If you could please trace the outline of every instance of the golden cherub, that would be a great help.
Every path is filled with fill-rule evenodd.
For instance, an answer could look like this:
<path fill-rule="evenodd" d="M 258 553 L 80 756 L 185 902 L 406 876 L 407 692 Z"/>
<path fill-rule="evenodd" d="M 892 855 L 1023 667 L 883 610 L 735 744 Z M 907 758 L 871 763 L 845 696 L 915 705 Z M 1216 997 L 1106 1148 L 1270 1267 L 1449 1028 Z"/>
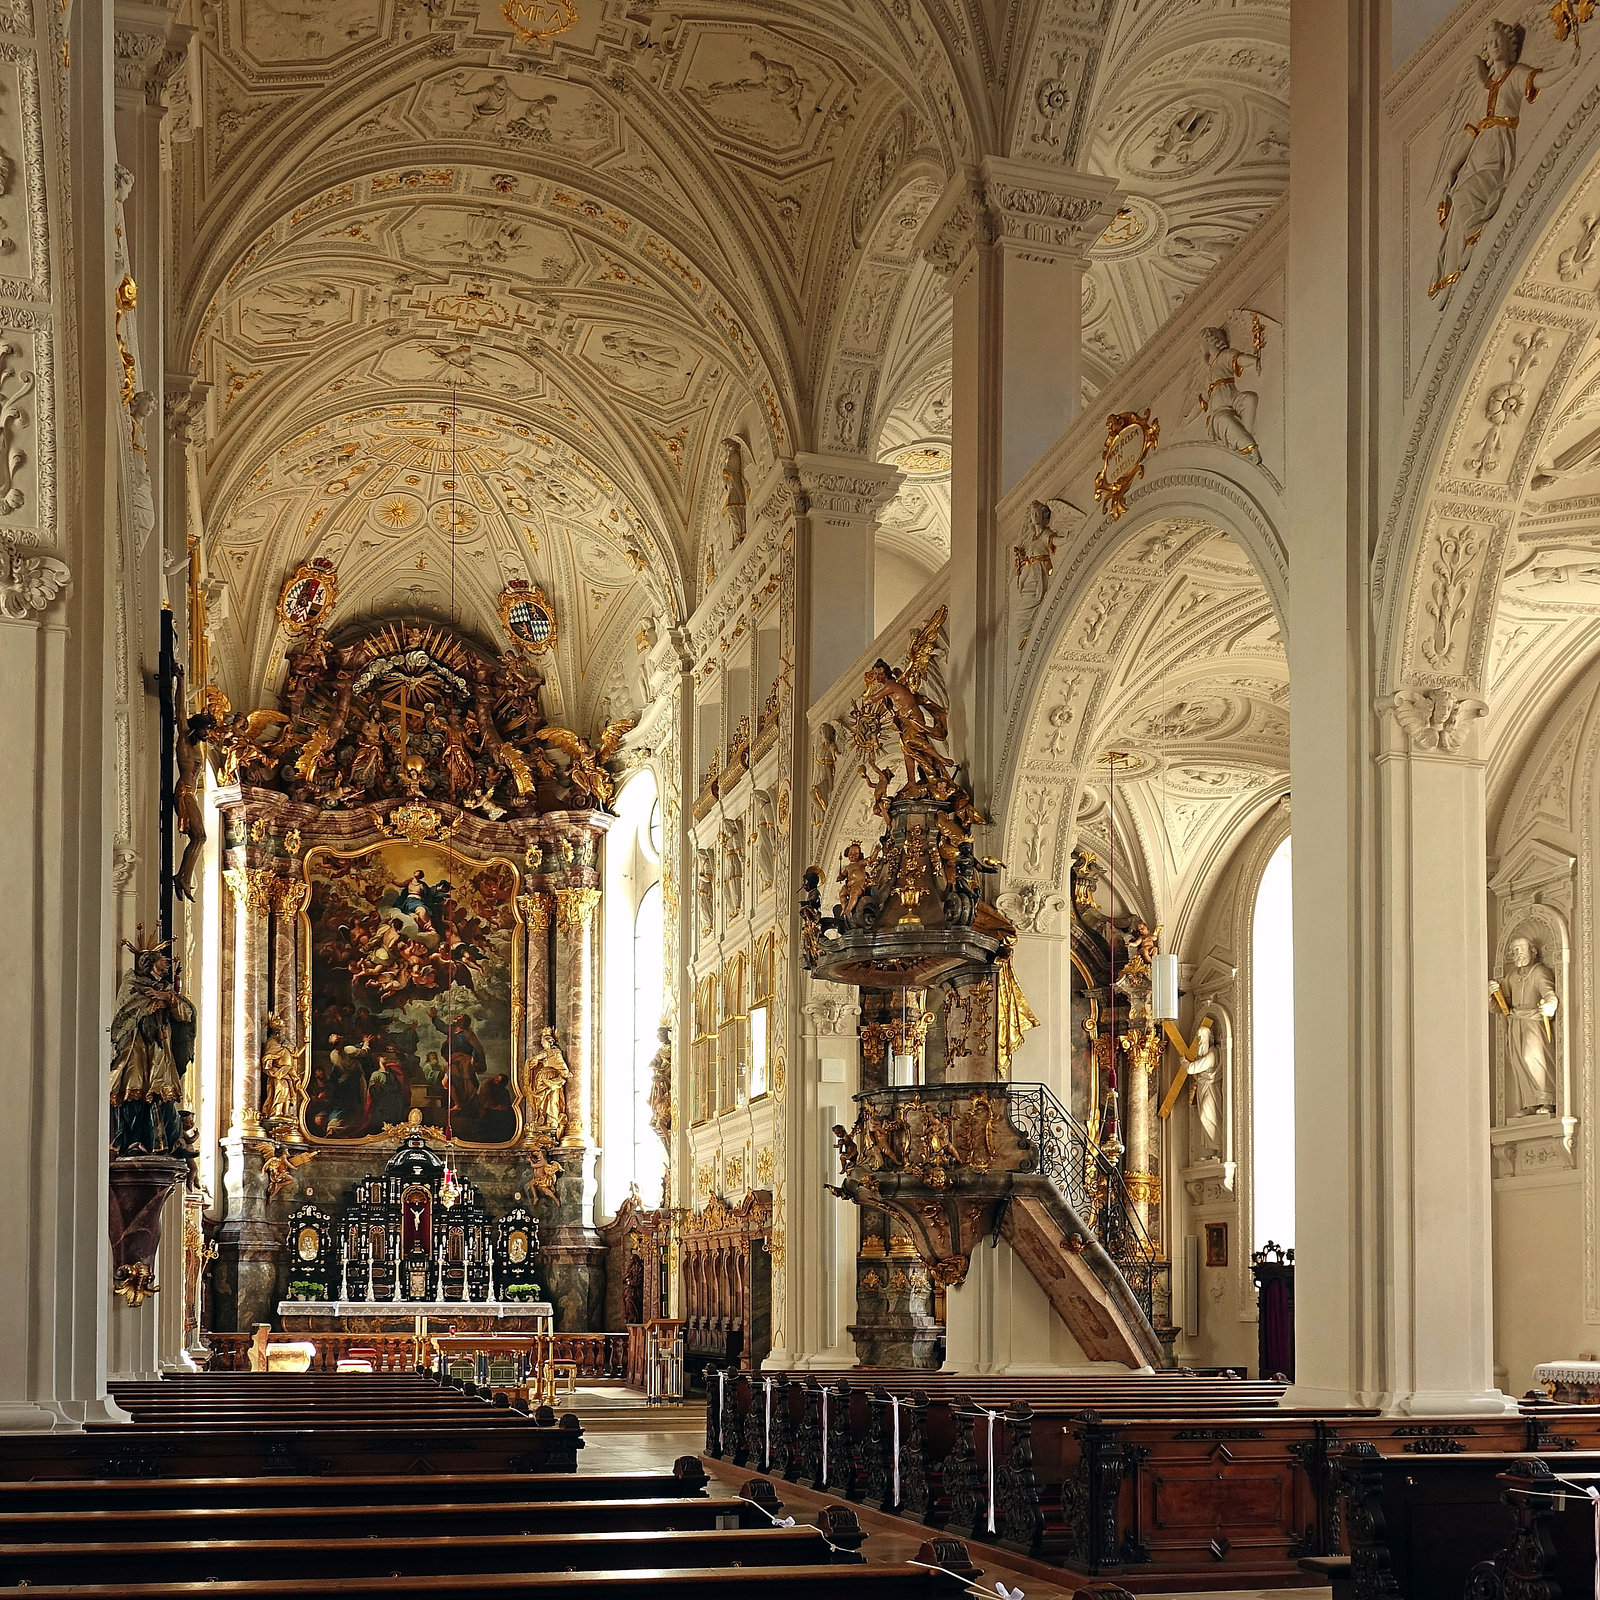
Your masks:
<path fill-rule="evenodd" d="M 272 1200 L 295 1186 L 294 1169 L 310 1161 L 315 1152 L 310 1150 L 291 1156 L 281 1146 L 270 1143 L 259 1143 L 251 1147 L 261 1158 L 263 1175 L 267 1183 L 267 1200 Z"/>
<path fill-rule="evenodd" d="M 937 638 L 945 623 L 948 609 L 942 605 L 912 640 L 905 666 L 897 671 L 880 657 L 865 673 L 863 703 L 867 707 L 882 707 L 893 723 L 901 745 L 908 785 L 942 786 L 952 782 L 958 763 L 935 747 L 948 739 L 948 710 L 923 693 L 921 687 L 938 652 Z"/>

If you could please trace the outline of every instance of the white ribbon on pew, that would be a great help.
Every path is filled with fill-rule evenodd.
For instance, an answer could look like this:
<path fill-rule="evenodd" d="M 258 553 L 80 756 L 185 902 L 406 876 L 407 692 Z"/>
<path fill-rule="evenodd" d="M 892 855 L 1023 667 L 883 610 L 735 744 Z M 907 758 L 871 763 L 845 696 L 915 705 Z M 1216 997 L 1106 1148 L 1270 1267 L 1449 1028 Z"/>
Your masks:
<path fill-rule="evenodd" d="M 770 1420 L 773 1379 L 769 1374 L 764 1380 L 764 1407 L 763 1452 L 762 1463 L 764 1471 L 770 1469 Z"/>
<path fill-rule="evenodd" d="M 1010 1588 L 1002 1581 L 996 1581 L 993 1590 L 982 1588 L 970 1582 L 961 1574 L 939 1565 L 911 1559 L 909 1565 L 940 1573 L 956 1579 L 963 1584 L 965 1593 L 988 1600 L 995 1596 L 999 1600 L 1025 1600 L 1025 1594 L 1021 1587 Z"/>
<path fill-rule="evenodd" d="M 829 1427 L 828 1410 L 829 1390 L 825 1384 L 820 1386 L 821 1398 L 821 1484 L 825 1489 L 828 1479 L 828 1435 Z"/>
<path fill-rule="evenodd" d="M 899 1413 L 900 1397 L 891 1394 L 890 1401 L 892 1408 L 892 1484 L 893 1502 L 897 1510 L 900 1504 L 900 1428 Z"/>
<path fill-rule="evenodd" d="M 987 1419 L 987 1531 L 991 1534 L 996 1533 L 996 1500 L 994 1438 L 994 1425 L 1000 1413 L 980 1407 Z"/>
<path fill-rule="evenodd" d="M 719 1387 L 717 1416 L 717 1429 L 718 1451 L 719 1455 L 726 1451 L 726 1442 L 724 1432 L 724 1410 L 726 1398 L 726 1384 L 727 1374 L 725 1370 L 718 1370 Z"/>

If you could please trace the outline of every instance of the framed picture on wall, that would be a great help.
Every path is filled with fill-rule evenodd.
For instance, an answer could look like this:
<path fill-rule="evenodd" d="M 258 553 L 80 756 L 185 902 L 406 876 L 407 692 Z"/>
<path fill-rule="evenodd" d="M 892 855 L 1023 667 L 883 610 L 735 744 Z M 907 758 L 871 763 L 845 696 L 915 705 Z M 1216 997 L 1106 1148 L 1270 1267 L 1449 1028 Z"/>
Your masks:
<path fill-rule="evenodd" d="M 1223 1222 L 1205 1224 L 1205 1264 L 1209 1267 L 1225 1267 L 1228 1263 L 1228 1224 Z"/>

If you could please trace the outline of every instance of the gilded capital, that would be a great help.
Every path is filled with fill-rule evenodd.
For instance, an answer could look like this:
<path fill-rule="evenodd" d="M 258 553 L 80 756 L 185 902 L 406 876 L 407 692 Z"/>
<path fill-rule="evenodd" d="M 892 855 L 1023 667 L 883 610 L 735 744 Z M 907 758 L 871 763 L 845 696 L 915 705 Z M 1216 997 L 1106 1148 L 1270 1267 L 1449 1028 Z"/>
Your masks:
<path fill-rule="evenodd" d="M 523 896 L 520 903 L 525 922 L 531 932 L 541 935 L 546 933 L 550 925 L 552 910 L 552 897 L 548 892 L 536 891 Z"/>
<path fill-rule="evenodd" d="M 270 868 L 250 867 L 231 867 L 224 870 L 223 879 L 240 909 L 259 916 L 267 916 L 274 910 L 276 874 Z"/>
<path fill-rule="evenodd" d="M 594 913 L 600 901 L 600 890 L 590 887 L 555 890 L 558 927 L 560 932 L 569 936 L 577 934 L 591 925 Z"/>

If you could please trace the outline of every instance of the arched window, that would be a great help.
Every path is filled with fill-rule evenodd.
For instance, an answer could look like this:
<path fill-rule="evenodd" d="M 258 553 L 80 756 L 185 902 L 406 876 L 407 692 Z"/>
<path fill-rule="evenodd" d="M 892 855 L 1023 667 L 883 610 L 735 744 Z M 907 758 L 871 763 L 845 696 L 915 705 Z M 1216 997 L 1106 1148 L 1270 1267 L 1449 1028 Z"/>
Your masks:
<path fill-rule="evenodd" d="M 1251 953 L 1252 1071 L 1253 1242 L 1257 1250 L 1270 1239 L 1282 1246 L 1293 1246 L 1295 1230 L 1295 1181 L 1293 943 L 1291 884 L 1291 841 L 1287 836 L 1271 855 L 1258 887 L 1253 915 Z"/>
<path fill-rule="evenodd" d="M 649 1101 L 651 1065 L 657 1049 L 664 993 L 665 919 L 661 879 L 662 829 L 659 796 L 654 775 L 645 770 L 627 781 L 616 800 L 617 819 L 606 838 L 604 941 L 605 967 L 601 1053 L 600 1185 L 602 1210 L 614 1215 L 635 1183 L 646 1206 L 660 1203 L 666 1151 L 651 1127 Z"/>

